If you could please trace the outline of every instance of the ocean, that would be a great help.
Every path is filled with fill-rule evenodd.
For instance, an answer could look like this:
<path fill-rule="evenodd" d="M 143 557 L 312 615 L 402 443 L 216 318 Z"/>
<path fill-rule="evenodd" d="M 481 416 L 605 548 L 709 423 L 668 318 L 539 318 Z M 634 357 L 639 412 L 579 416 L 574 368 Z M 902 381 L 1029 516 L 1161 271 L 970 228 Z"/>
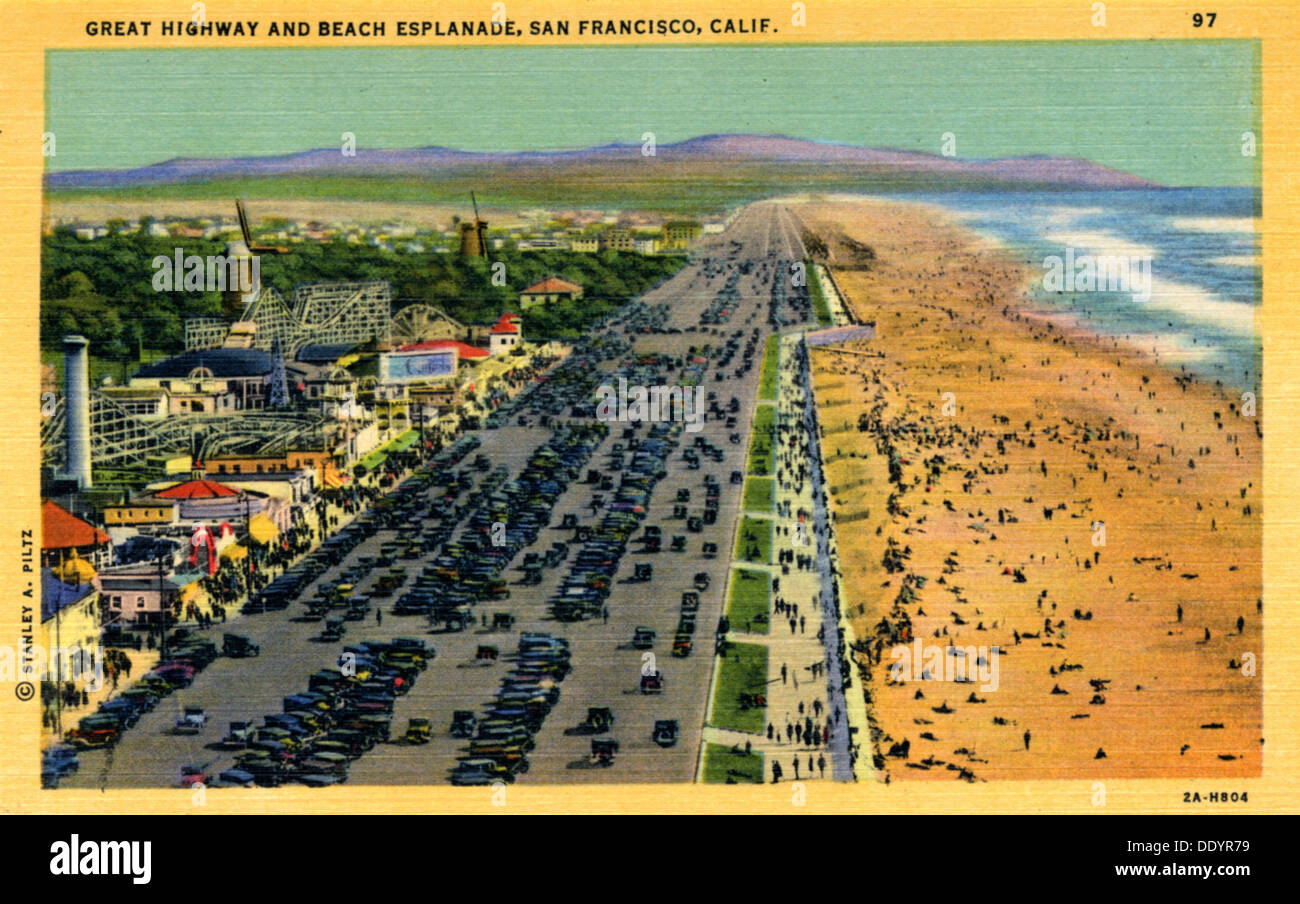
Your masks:
<path fill-rule="evenodd" d="M 1257 230 L 1258 192 L 1250 188 L 1188 188 L 1091 192 L 991 192 L 901 196 L 942 207 L 968 227 L 1012 250 L 1032 271 L 1044 273 L 1035 298 L 1043 309 L 1067 313 L 1100 334 L 1120 336 L 1157 352 L 1162 364 L 1228 386 L 1258 393 L 1262 361 L 1262 346 L 1256 317 L 1261 297 L 1260 247 Z M 1131 284 L 1101 281 L 1091 286 L 1083 279 L 1060 278 L 1062 271 L 1081 273 L 1100 256 L 1134 267 Z"/>

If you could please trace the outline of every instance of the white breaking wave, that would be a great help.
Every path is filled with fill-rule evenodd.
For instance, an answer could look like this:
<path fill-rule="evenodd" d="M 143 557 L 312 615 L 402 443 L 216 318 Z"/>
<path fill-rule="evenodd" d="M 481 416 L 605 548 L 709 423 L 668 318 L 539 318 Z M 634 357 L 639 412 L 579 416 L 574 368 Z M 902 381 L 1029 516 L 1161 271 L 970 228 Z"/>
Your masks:
<path fill-rule="evenodd" d="M 1159 277 L 1158 253 L 1156 249 L 1127 240 L 1114 234 L 1102 231 L 1058 232 L 1046 234 L 1047 240 L 1074 248 L 1076 252 L 1096 256 L 1123 256 L 1133 259 L 1152 259 L 1149 299 L 1135 300 L 1135 304 L 1176 314 L 1237 335 L 1250 336 L 1256 333 L 1256 305 L 1232 301 L 1204 288 Z"/>
<path fill-rule="evenodd" d="M 1243 255 L 1232 255 L 1214 258 L 1207 262 L 1212 265 L 1233 267 L 1258 268 L 1262 263 L 1260 256 L 1255 254 L 1247 254 Z"/>
<path fill-rule="evenodd" d="M 1047 208 L 1043 213 L 1046 224 L 1056 227 L 1067 226 L 1087 216 L 1096 216 L 1105 214 L 1107 211 L 1099 207 L 1078 207 L 1060 206 Z"/>
<path fill-rule="evenodd" d="M 1189 232 L 1228 233 L 1245 233 L 1249 234 L 1257 232 L 1257 220 L 1253 217 L 1190 217 L 1171 219 L 1171 225 L 1177 230 Z"/>
<path fill-rule="evenodd" d="M 1151 297 L 1145 304 L 1150 307 L 1164 310 L 1217 327 L 1223 331 L 1247 336 L 1256 334 L 1255 318 L 1258 309 L 1252 304 L 1227 300 L 1212 291 L 1196 286 L 1163 279 L 1153 276 L 1151 282 Z"/>
<path fill-rule="evenodd" d="M 1123 256 L 1133 259 L 1147 258 L 1154 261 L 1158 254 L 1157 249 L 1130 241 L 1112 233 L 1101 231 L 1053 231 L 1045 234 L 1044 238 L 1051 242 L 1076 249 L 1092 255 Z"/>

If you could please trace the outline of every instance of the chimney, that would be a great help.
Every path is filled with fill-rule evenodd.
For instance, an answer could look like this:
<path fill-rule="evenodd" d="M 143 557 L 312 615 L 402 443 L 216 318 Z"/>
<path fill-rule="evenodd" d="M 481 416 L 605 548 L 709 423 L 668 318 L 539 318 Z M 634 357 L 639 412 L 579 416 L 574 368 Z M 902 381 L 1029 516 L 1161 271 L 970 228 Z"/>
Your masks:
<path fill-rule="evenodd" d="M 76 480 L 81 489 L 92 487 L 88 345 L 88 340 L 80 335 L 70 335 L 63 338 L 65 380 L 64 393 L 66 428 L 66 471 L 69 478 Z"/>

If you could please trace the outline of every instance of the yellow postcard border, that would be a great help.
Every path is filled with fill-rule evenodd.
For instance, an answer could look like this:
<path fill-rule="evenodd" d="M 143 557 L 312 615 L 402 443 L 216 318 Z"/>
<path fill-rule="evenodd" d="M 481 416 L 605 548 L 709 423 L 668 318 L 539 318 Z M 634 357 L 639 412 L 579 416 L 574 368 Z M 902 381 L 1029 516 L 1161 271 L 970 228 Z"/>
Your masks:
<path fill-rule="evenodd" d="M 809 783 L 802 806 L 795 808 L 789 785 L 513 786 L 504 807 L 493 806 L 491 790 L 444 786 L 252 790 L 207 790 L 203 807 L 183 790 L 42 791 L 35 752 L 39 728 L 32 703 L 20 703 L 7 685 L 0 691 L 0 812 L 230 814 L 657 812 L 700 813 L 1283 813 L 1300 807 L 1300 691 L 1296 637 L 1300 613 L 1293 602 L 1300 587 L 1300 479 L 1291 457 L 1300 445 L 1300 414 L 1287 398 L 1300 382 L 1299 214 L 1300 142 L 1293 111 L 1300 109 L 1300 31 L 1292 2 L 1106 2 L 1106 26 L 1093 26 L 1094 3 L 1084 0 L 870 0 L 805 0 L 806 25 L 760 39 L 764 44 L 817 43 L 1258 39 L 1261 45 L 1264 299 L 1261 321 L 1265 353 L 1261 414 L 1267 413 L 1264 447 L 1265 743 L 1263 777 L 1244 780 L 1117 780 L 1106 782 L 1104 806 L 1097 806 L 1093 781 L 999 782 L 979 785 L 923 783 Z M 0 221 L 0 284 L 7 292 L 0 306 L 0 330 L 8 389 L 0 400 L 0 595 L 0 643 L 16 643 L 20 629 L 19 594 L 33 575 L 21 572 L 22 531 L 39 531 L 38 422 L 33 412 L 38 391 L 39 248 L 46 50 L 67 49 L 415 46 L 384 39 L 227 39 L 89 38 L 86 20 L 189 18 L 191 3 L 181 0 L 78 3 L 67 0 L 0 0 L 0 194 L 6 214 Z M 274 3 L 210 0 L 207 15 L 225 19 L 388 20 L 422 18 L 488 18 L 491 0 L 444 0 L 433 7 L 389 0 L 278 0 Z M 762 0 L 569 0 L 507 0 L 510 18 L 767 17 L 780 24 L 790 20 L 793 3 Z M 1183 791 L 1248 791 L 1245 804 L 1185 804 Z M 510 46 L 596 43 L 525 37 L 512 40 Z M 1213 31 L 1190 25 L 1195 11 L 1218 13 Z M 604 45 L 673 42 L 635 37 L 603 39 Z M 705 44 L 751 43 L 752 38 L 712 37 Z M 446 39 L 433 46 L 463 46 Z"/>

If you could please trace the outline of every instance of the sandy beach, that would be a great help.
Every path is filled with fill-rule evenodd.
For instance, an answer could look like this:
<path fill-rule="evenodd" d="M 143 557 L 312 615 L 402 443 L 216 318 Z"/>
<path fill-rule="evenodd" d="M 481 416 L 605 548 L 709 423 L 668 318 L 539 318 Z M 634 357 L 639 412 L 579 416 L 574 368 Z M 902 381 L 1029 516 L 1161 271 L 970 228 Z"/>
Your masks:
<path fill-rule="evenodd" d="M 1262 751 L 1261 423 L 1242 407 L 1241 388 L 1215 387 L 1181 372 L 1157 337 L 1099 338 L 1082 322 L 1034 310 L 1026 286 L 1040 276 L 930 207 L 892 202 L 811 202 L 796 208 L 805 226 L 826 241 L 831 271 L 856 319 L 876 322 L 876 339 L 811 352 L 829 492 L 862 682 L 850 693 L 865 694 L 877 764 L 889 780 L 1242 777 L 1260 775 Z M 917 643 L 948 666 L 996 657 L 996 682 L 896 679 L 894 649 Z"/>

